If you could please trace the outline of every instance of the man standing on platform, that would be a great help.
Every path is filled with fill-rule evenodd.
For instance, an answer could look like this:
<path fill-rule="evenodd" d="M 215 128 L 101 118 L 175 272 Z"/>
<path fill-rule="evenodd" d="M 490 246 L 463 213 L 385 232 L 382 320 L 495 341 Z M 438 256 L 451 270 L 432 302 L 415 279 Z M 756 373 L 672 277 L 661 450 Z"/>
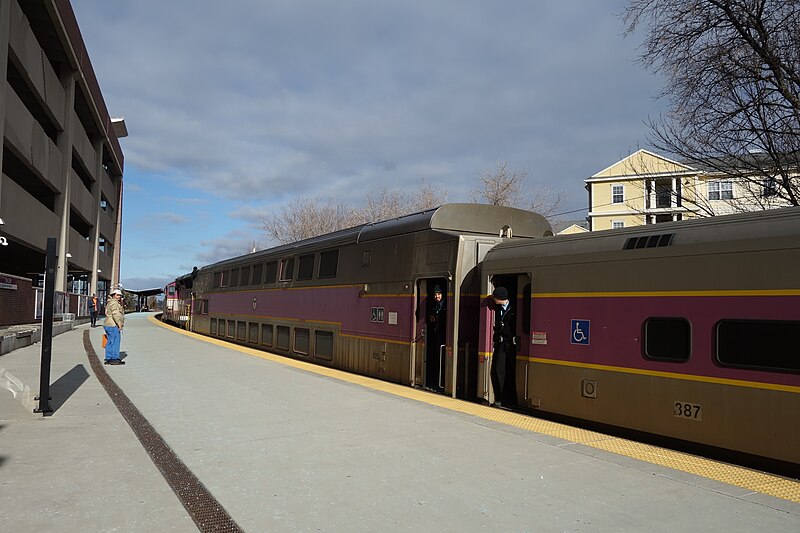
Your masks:
<path fill-rule="evenodd" d="M 107 343 L 105 353 L 105 364 L 114 365 L 123 365 L 126 363 L 120 359 L 120 346 L 121 334 L 124 324 L 124 307 L 122 302 L 123 296 L 122 290 L 114 288 L 111 292 L 106 305 L 104 327 L 107 337 Z"/>

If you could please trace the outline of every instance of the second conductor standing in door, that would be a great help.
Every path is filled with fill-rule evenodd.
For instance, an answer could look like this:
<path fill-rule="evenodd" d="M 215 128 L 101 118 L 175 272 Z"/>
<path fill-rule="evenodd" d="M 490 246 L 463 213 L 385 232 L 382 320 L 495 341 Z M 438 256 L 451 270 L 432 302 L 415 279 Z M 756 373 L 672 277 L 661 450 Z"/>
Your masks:
<path fill-rule="evenodd" d="M 446 344 L 446 322 L 447 318 L 446 303 L 442 289 L 440 285 L 435 285 L 433 292 L 433 297 L 429 302 L 427 317 L 427 332 L 426 383 L 426 387 L 441 390 L 443 386 L 443 381 L 445 361 L 442 355 L 442 346 Z"/>
<path fill-rule="evenodd" d="M 441 287 L 437 284 L 434 289 L 434 298 L 428 314 L 429 333 L 429 338 L 437 348 L 441 345 L 445 344 L 446 330 L 446 308 Z"/>
<path fill-rule="evenodd" d="M 508 291 L 505 287 L 496 287 L 492 294 L 495 308 L 493 338 L 493 350 L 491 372 L 492 386 L 494 390 L 495 406 L 513 406 L 516 402 L 514 380 L 514 367 L 516 360 L 516 318 L 510 303 Z"/>

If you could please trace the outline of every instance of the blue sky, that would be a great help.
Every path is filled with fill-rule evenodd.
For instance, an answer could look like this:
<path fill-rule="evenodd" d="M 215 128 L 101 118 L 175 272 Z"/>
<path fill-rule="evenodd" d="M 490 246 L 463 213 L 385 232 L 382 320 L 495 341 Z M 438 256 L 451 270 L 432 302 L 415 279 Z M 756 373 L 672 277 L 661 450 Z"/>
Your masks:
<path fill-rule="evenodd" d="M 583 180 L 640 147 L 648 147 L 645 120 L 664 111 L 666 103 L 656 99 L 662 82 L 636 63 L 637 36 L 623 38 L 622 1 L 403 0 L 307 0 L 188 0 L 119 2 L 71 0 L 111 116 L 124 116 L 130 135 L 121 141 L 125 157 L 121 282 L 132 290 L 158 286 L 201 265 L 248 252 L 255 241 L 261 249 L 271 244 L 260 227 L 262 218 L 296 196 L 330 198 L 355 206 L 380 186 L 408 191 L 423 179 L 448 191 L 448 201 L 469 201 L 480 172 L 493 169 L 501 159 L 513 169 L 527 170 L 530 187 L 566 193 L 559 210 L 562 220 L 583 218 L 588 200 Z"/>

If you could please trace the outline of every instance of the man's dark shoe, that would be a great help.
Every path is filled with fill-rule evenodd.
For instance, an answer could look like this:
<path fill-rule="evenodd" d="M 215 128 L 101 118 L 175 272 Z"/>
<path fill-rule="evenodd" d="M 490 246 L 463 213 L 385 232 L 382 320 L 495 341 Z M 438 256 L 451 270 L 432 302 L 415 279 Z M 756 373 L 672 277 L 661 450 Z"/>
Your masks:
<path fill-rule="evenodd" d="M 104 362 L 104 364 L 108 365 L 109 363 L 110 365 L 112 360 L 109 359 L 105 359 Z"/>
<path fill-rule="evenodd" d="M 114 365 L 122 365 L 126 364 L 125 362 L 119 359 L 113 359 L 107 364 Z"/>

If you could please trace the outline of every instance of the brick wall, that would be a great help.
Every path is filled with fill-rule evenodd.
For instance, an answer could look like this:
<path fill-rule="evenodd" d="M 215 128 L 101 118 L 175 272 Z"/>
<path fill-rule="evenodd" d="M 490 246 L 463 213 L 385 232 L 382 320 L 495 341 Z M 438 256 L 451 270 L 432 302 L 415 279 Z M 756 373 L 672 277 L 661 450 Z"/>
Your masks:
<path fill-rule="evenodd" d="M 30 279 L 13 276 L 4 274 L 0 274 L 0 326 L 14 325 L 19 324 L 30 324 L 38 321 L 34 318 L 35 312 L 35 290 Z M 16 289 L 6 288 L 2 288 L 7 285 L 16 285 Z"/>

